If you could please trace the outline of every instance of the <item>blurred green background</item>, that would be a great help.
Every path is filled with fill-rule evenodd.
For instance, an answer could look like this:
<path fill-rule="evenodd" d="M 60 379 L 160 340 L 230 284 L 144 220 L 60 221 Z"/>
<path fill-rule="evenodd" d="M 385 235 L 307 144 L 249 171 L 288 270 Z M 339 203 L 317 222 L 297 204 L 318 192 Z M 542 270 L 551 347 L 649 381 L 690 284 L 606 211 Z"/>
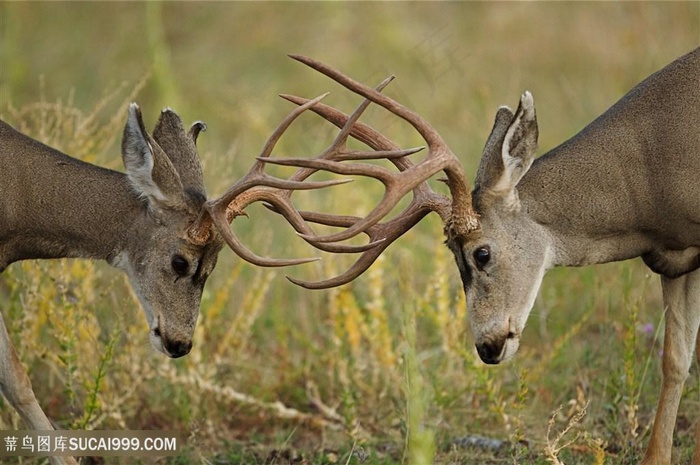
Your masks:
<path fill-rule="evenodd" d="M 590 404 L 576 443 L 560 451 L 567 463 L 635 463 L 643 450 L 658 393 L 661 308 L 657 279 L 636 262 L 575 270 L 555 270 L 546 277 L 517 360 L 502 367 L 485 367 L 474 357 L 456 268 L 444 248 L 439 220 L 431 216 L 387 251 L 386 258 L 355 283 L 337 291 L 309 292 L 294 288 L 282 274 L 316 279 L 342 270 L 348 259 L 324 256 L 322 263 L 287 271 L 255 270 L 225 250 L 205 294 L 196 349 L 182 361 L 167 360 L 149 351 L 145 323 L 119 274 L 100 264 L 15 264 L 2 277 L 0 309 L 8 321 L 43 408 L 63 427 L 181 429 L 191 434 L 188 448 L 177 460 L 183 463 L 451 463 L 545 463 L 549 417 L 560 431 L 587 400 Z M 2 2 L 0 6 L 0 114 L 6 121 L 75 156 L 120 170 L 119 137 L 128 99 L 142 106 L 147 127 L 152 127 L 161 108 L 172 107 L 188 122 L 204 120 L 210 129 L 198 141 L 210 196 L 217 195 L 248 169 L 270 132 L 292 107 L 276 95 L 289 92 L 309 98 L 331 90 L 326 102 L 349 112 L 360 100 L 287 57 L 289 53 L 309 55 L 373 85 L 392 73 L 398 78 L 385 92 L 419 112 L 439 130 L 472 176 L 498 106 L 516 106 L 521 92 L 531 90 L 537 103 L 541 154 L 573 135 L 642 79 L 700 44 L 700 2 L 369 3 L 205 2 L 152 3 Z M 254 250 L 279 256 L 314 254 L 285 226 L 258 207 L 237 229 Z M 331 132 L 311 115 L 300 122 L 281 143 L 279 154 L 311 156 L 331 141 Z M 312 205 L 334 210 L 367 211 L 382 193 L 379 187 L 346 189 L 301 198 Z M 695 367 L 683 404 L 674 463 L 689 461 L 700 396 Z M 421 143 L 408 129 L 380 111 L 368 112 L 369 121 L 406 147 Z M 474 433 L 509 442 L 497 449 L 463 446 Z M 10 408 L 0 400 L 0 427 L 22 427 Z M 82 304 L 66 298 L 66 285 L 76 282 Z M 278 401 L 300 413 L 286 418 L 275 406 Z M 56 326 L 56 318 L 78 325 Z"/>
<path fill-rule="evenodd" d="M 225 148 L 264 125 L 271 126 L 289 105 L 274 98 L 278 92 L 294 92 L 313 95 L 334 88 L 285 56 L 289 53 L 307 54 L 337 67 L 359 79 L 372 82 L 392 73 L 399 77 L 393 92 L 434 122 L 469 163 L 477 159 L 491 118 L 499 104 L 515 105 L 521 92 L 529 88 L 537 100 L 542 129 L 542 150 L 553 146 L 588 122 L 644 77 L 698 44 L 698 6 L 695 2 L 626 4 L 558 3 L 263 3 L 251 2 L 229 3 L 184 2 L 168 4 L 51 2 L 25 4 L 5 3 L 2 7 L 1 96 L 3 104 L 37 101 L 40 75 L 46 79 L 46 97 L 54 99 L 74 91 L 76 107 L 87 107 L 124 81 L 134 83 L 151 71 L 152 77 L 138 99 L 153 120 L 161 107 L 172 106 L 188 120 L 202 118 L 211 126 L 203 150 Z"/>

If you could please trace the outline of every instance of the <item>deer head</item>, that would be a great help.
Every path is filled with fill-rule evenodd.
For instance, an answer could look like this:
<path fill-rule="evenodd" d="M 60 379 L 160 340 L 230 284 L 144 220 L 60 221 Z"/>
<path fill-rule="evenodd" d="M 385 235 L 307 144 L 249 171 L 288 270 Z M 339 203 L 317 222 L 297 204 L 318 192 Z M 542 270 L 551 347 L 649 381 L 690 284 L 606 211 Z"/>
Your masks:
<path fill-rule="evenodd" d="M 129 184 L 142 202 L 134 223 L 126 234 L 118 253 L 107 259 L 110 263 L 126 272 L 146 314 L 150 329 L 150 341 L 156 349 L 172 357 L 181 357 L 190 351 L 204 285 L 216 264 L 218 254 L 225 243 L 244 259 L 261 266 L 283 266 L 303 263 L 316 259 L 267 259 L 256 255 L 243 246 L 228 225 L 235 217 L 244 214 L 243 209 L 252 202 L 263 201 L 279 207 L 293 223 L 300 217 L 282 193 L 297 189 L 311 189 L 334 185 L 345 181 L 303 183 L 275 178 L 262 172 L 264 162 L 257 162 L 248 174 L 237 182 L 220 198 L 207 200 L 196 144 L 199 133 L 207 128 L 199 121 L 186 132 L 177 113 L 167 109 L 162 112 L 151 137 L 145 129 L 139 107 L 131 104 L 121 147 Z M 308 105 L 296 109 L 266 143 L 261 157 L 268 156 L 282 132 Z"/>
<path fill-rule="evenodd" d="M 472 198 L 475 211 L 479 214 L 480 228 L 466 234 L 448 234 L 446 243 L 454 255 L 466 293 L 470 323 L 480 357 L 486 363 L 494 364 L 510 357 L 517 351 L 519 340 L 546 270 L 550 267 L 551 251 L 546 231 L 529 217 L 518 196 L 517 184 L 531 166 L 536 152 L 538 131 L 533 99 L 530 93 L 526 91 L 515 114 L 507 107 L 499 108 L 491 135 L 487 141 L 476 177 Z"/>
<path fill-rule="evenodd" d="M 204 284 L 215 265 L 223 242 L 213 235 L 209 241 L 193 241 L 187 234 L 188 227 L 196 220 L 206 200 L 201 167 L 196 148 L 197 135 L 206 128 L 203 123 L 196 122 L 187 133 L 178 115 L 169 109 L 162 111 L 152 136 L 146 132 L 139 107 L 135 104 L 131 104 L 121 146 L 129 184 L 142 201 L 141 211 L 129 232 L 131 238 L 124 242 L 119 253 L 109 261 L 126 272 L 145 312 L 150 329 L 150 341 L 156 349 L 172 357 L 184 356 L 190 350 Z"/>

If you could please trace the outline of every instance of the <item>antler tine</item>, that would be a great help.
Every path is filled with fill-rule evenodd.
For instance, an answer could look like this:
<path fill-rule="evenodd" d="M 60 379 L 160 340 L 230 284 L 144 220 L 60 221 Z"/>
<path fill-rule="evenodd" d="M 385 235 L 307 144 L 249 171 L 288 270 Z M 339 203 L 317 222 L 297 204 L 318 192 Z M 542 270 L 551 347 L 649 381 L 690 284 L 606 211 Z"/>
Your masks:
<path fill-rule="evenodd" d="M 359 257 L 347 271 L 333 278 L 315 282 L 301 280 L 287 276 L 291 282 L 305 288 L 315 290 L 333 288 L 351 282 L 369 268 L 383 252 L 390 245 L 399 237 L 409 230 L 431 211 L 431 209 L 414 201 L 397 217 L 386 223 L 376 224 L 364 231 L 376 245 L 363 253 Z M 339 217 L 327 218 L 308 216 L 304 215 L 306 220 L 316 222 L 341 226 L 347 226 Z"/>
<path fill-rule="evenodd" d="M 243 193 L 235 200 L 236 206 L 229 209 L 227 215 L 217 215 L 212 217 L 215 225 L 225 241 L 234 252 L 245 260 L 258 266 L 277 267 L 296 265 L 319 260 L 319 258 L 281 259 L 262 257 L 249 250 L 237 237 L 228 225 L 230 216 L 244 215 L 243 209 L 254 202 L 261 201 L 269 208 L 285 217 L 295 230 L 301 233 L 312 233 L 304 213 L 295 209 L 288 197 L 282 196 L 274 189 L 255 188 Z M 382 240 L 376 240 L 364 245 L 355 246 L 340 244 L 332 244 L 314 245 L 320 250 L 335 253 L 356 253 L 363 252 L 377 245 Z"/>
<path fill-rule="evenodd" d="M 232 230 L 229 225 L 232 219 L 240 215 L 245 215 L 244 208 L 255 202 L 261 201 L 273 206 L 276 212 L 282 214 L 289 223 L 298 231 L 311 232 L 304 219 L 291 204 L 290 198 L 279 195 L 279 191 L 273 188 L 256 187 L 242 193 L 223 211 L 219 210 L 211 213 L 213 223 L 226 243 L 238 256 L 255 265 L 269 267 L 278 267 L 296 265 L 319 260 L 319 258 L 285 259 L 278 259 L 259 256 L 245 247 Z"/>
<path fill-rule="evenodd" d="M 298 107 L 293 111 L 289 113 L 270 136 L 266 142 L 262 151 L 258 159 L 248 173 L 227 190 L 221 197 L 207 202 L 207 209 L 211 211 L 219 211 L 224 210 L 242 193 L 255 186 L 264 186 L 275 187 L 283 189 L 303 189 L 327 187 L 329 182 L 315 183 L 308 183 L 296 182 L 296 180 L 281 180 L 268 175 L 264 171 L 264 162 L 259 159 L 269 157 L 278 141 L 286 130 L 303 112 L 312 107 L 329 94 L 326 93 L 309 101 L 304 105 Z"/>
<path fill-rule="evenodd" d="M 446 228 L 455 232 L 465 234 L 479 228 L 478 216 L 473 209 L 469 186 L 462 166 L 437 131 L 424 119 L 418 114 L 392 99 L 322 63 L 307 57 L 299 55 L 289 55 L 294 59 L 327 76 L 352 91 L 370 100 L 410 123 L 421 135 L 426 141 L 430 150 L 428 157 L 423 163 L 428 163 L 430 159 L 436 160 L 436 166 L 445 171 L 452 198 L 452 206 L 451 217 L 446 223 Z"/>
<path fill-rule="evenodd" d="M 273 182 L 274 178 L 265 174 L 263 170 L 264 164 L 257 160 L 253 166 L 246 175 L 235 183 L 220 197 L 208 200 L 204 205 L 198 217 L 188 229 L 187 234 L 190 240 L 197 244 L 203 244 L 209 239 L 215 216 L 222 220 L 221 216 L 226 212 L 230 203 L 241 193 L 258 185 L 263 185 L 267 182 Z M 261 153 L 263 157 L 268 156 L 283 133 L 299 115 L 317 103 L 329 93 L 327 93 L 309 101 L 290 112 L 267 140 Z M 292 189 L 297 188 L 295 184 L 286 184 L 287 188 Z M 222 221 L 218 221 L 217 229 L 226 224 Z M 317 184 L 315 188 L 326 187 Z M 229 223 L 233 216 L 227 216 Z M 229 234 L 222 234 L 226 238 Z"/>
<path fill-rule="evenodd" d="M 368 155 L 347 149 L 346 144 L 348 136 L 353 130 L 354 125 L 372 101 L 365 99 L 348 118 L 346 115 L 345 124 L 339 127 L 341 130 L 334 140 L 321 154 L 316 157 L 317 161 L 322 159 L 329 160 L 358 159 Z M 303 181 L 320 169 L 317 168 L 302 168 L 291 176 L 289 180 L 299 181 Z M 379 84 L 374 90 L 378 92 L 384 89 L 394 78 L 389 76 Z M 406 151 L 397 150 L 401 154 L 389 150 L 387 156 L 390 158 L 403 155 Z M 271 160 L 258 160 L 262 162 L 275 163 Z M 317 103 L 306 108 L 312 109 Z M 307 100 L 302 106 L 311 102 Z"/>
<path fill-rule="evenodd" d="M 371 127 L 361 122 L 357 122 L 353 125 L 351 136 L 367 145 L 375 151 L 373 152 L 377 158 L 385 158 L 391 161 L 400 171 L 404 171 L 415 165 L 407 156 L 422 150 L 425 147 L 419 147 L 402 151 L 396 143 Z M 346 124 L 348 117 L 346 114 L 332 107 L 322 103 L 318 103 L 309 109 L 336 126 L 341 128 Z M 309 102 L 309 99 L 287 94 L 283 94 L 281 97 L 300 106 Z M 417 189 L 422 191 L 427 190 L 432 192 L 427 182 L 418 186 Z M 396 156 L 379 156 L 387 153 L 392 154 L 396 154 Z M 397 156 L 401 153 L 405 153 L 405 156 Z M 343 160 L 339 156 L 336 160 Z M 366 159 L 370 159 L 369 155 Z"/>
<path fill-rule="evenodd" d="M 291 58 L 300 62 L 325 75 L 353 92 L 362 96 L 381 106 L 410 123 L 421 135 L 426 141 L 431 148 L 441 148 L 450 153 L 450 151 L 437 131 L 424 119 L 420 115 L 372 88 L 355 80 L 332 68 L 322 63 L 311 58 L 300 55 L 290 54 Z"/>
<path fill-rule="evenodd" d="M 351 136 L 372 148 L 377 150 L 375 153 L 385 148 L 392 152 L 399 151 L 400 147 L 390 139 L 362 122 L 356 122 L 352 127 Z M 320 102 L 308 109 L 319 115 L 339 128 L 344 127 L 349 117 L 344 113 L 332 107 Z M 307 105 L 311 100 L 288 94 L 280 94 L 281 97 L 299 106 Z M 401 160 L 397 165 L 401 170 L 401 165 L 407 165 L 411 166 L 412 162 L 407 158 Z M 392 158 L 392 162 L 397 163 Z"/>
<path fill-rule="evenodd" d="M 297 211 L 303 222 L 321 224 L 329 226 L 342 227 L 347 227 L 357 222 L 360 218 L 355 216 L 337 215 L 306 211 Z M 334 243 L 316 243 L 312 241 L 307 241 L 319 250 L 332 253 L 359 253 L 371 249 L 384 239 L 379 239 L 362 245 L 353 245 Z M 284 215 L 284 213 L 280 211 L 272 204 L 266 202 L 265 207 L 276 213 Z M 300 235 L 303 235 L 296 226 L 293 225 Z"/>
<path fill-rule="evenodd" d="M 211 216 L 213 222 L 219 233 L 232 250 L 240 257 L 252 264 L 269 267 L 276 267 L 296 265 L 319 260 L 319 258 L 287 259 L 278 259 L 262 257 L 249 250 L 238 238 L 231 229 L 225 214 L 217 214 Z M 274 195 L 274 192 L 270 191 L 257 190 L 250 202 L 261 200 L 267 201 L 271 203 L 277 202 L 277 199 L 268 197 L 267 194 Z M 283 209 L 282 204 L 277 204 L 277 208 Z"/>

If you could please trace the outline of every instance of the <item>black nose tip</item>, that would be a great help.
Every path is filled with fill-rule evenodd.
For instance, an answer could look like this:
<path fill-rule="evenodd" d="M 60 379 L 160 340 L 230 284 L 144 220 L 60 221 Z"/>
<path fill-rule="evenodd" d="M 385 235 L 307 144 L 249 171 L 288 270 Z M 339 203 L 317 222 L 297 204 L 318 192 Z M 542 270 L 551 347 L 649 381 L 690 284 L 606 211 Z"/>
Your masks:
<path fill-rule="evenodd" d="M 187 355 L 190 351 L 192 347 L 192 342 L 190 341 L 185 342 L 179 341 L 164 340 L 163 345 L 169 355 L 173 358 L 178 358 Z"/>
<path fill-rule="evenodd" d="M 501 360 L 501 356 L 505 344 L 506 338 L 499 338 L 494 340 L 490 340 L 486 342 L 476 344 L 476 348 L 479 355 L 483 362 L 487 364 L 498 364 Z"/>

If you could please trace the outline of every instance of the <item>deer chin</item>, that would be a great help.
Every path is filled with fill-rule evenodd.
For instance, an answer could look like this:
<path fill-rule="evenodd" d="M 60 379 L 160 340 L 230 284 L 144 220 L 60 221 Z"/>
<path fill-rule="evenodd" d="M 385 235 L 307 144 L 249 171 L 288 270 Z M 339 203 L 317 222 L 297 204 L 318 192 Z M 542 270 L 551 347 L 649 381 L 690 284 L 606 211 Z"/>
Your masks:
<path fill-rule="evenodd" d="M 156 334 L 154 330 L 151 330 L 149 334 L 149 339 L 151 343 L 151 344 L 155 350 L 168 356 L 171 357 L 171 356 L 165 349 L 161 338 Z"/>
<path fill-rule="evenodd" d="M 511 359 L 516 353 L 519 347 L 519 342 L 520 342 L 519 338 L 511 338 L 507 339 L 502 353 L 501 362 Z"/>
<path fill-rule="evenodd" d="M 152 346 L 155 350 L 171 358 L 175 358 L 166 348 L 163 340 L 161 327 L 160 323 L 161 321 L 161 317 L 159 313 L 155 318 L 149 319 L 149 324 L 150 330 L 149 335 L 149 339 Z M 149 307 L 147 313 L 152 314 L 152 310 Z M 145 310 L 148 306 L 144 305 Z"/>
<path fill-rule="evenodd" d="M 165 349 L 160 333 L 160 315 L 156 316 L 150 305 L 142 296 L 139 291 L 140 291 L 135 281 L 132 282 L 147 320 L 149 328 L 149 339 L 151 344 L 155 350 L 164 354 L 170 356 Z"/>
<path fill-rule="evenodd" d="M 153 348 L 157 351 L 169 356 L 168 352 L 166 351 L 160 336 L 159 324 L 160 318 L 154 316 L 154 312 L 151 306 L 144 296 L 138 280 L 137 280 L 127 252 L 120 252 L 108 263 L 126 273 L 129 279 L 131 286 L 139 301 L 146 317 L 149 328 L 149 339 Z"/>

